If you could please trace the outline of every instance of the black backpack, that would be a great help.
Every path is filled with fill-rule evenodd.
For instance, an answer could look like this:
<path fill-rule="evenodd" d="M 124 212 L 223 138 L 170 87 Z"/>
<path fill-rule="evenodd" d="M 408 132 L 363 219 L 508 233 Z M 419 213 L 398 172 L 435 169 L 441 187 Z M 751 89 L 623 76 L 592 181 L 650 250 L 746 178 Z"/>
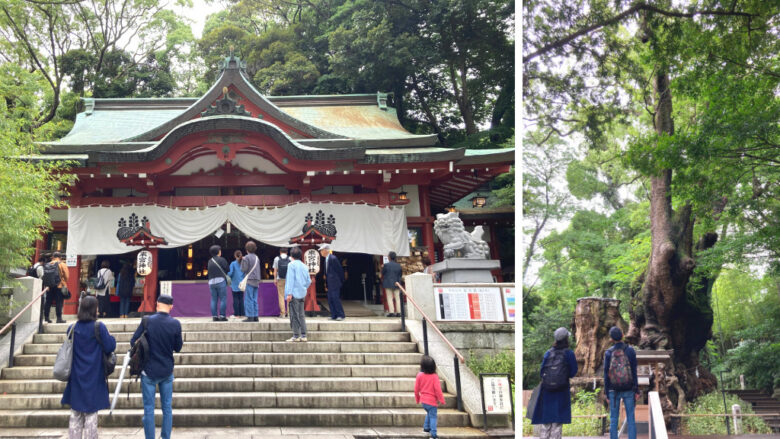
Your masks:
<path fill-rule="evenodd" d="M 287 270 L 290 260 L 289 256 L 285 258 L 279 257 L 278 266 L 278 278 L 281 279 L 285 279 L 286 277 Z"/>
<path fill-rule="evenodd" d="M 150 356 L 150 347 L 147 339 L 148 321 L 148 316 L 142 318 L 143 331 L 131 349 L 130 352 L 129 373 L 131 377 L 140 377 L 144 367 L 148 361 Z"/>
<path fill-rule="evenodd" d="M 37 272 L 37 267 L 40 265 L 36 263 L 27 270 L 26 274 L 27 276 L 36 278 L 38 277 Z"/>
<path fill-rule="evenodd" d="M 542 380 L 541 385 L 544 390 L 553 392 L 562 391 L 568 388 L 569 384 L 569 373 L 565 350 L 563 349 L 550 349 L 550 354 L 541 373 Z"/>
<path fill-rule="evenodd" d="M 95 286 L 95 290 L 103 290 L 107 287 L 107 282 L 105 278 L 109 270 L 107 268 L 106 271 L 105 270 L 101 276 L 99 271 L 98 274 L 98 278 L 97 282 Z"/>
<path fill-rule="evenodd" d="M 42 279 L 42 283 L 43 287 L 57 288 L 61 281 L 60 273 L 59 268 L 59 262 L 50 262 L 52 263 L 45 264 L 44 267 Z"/>

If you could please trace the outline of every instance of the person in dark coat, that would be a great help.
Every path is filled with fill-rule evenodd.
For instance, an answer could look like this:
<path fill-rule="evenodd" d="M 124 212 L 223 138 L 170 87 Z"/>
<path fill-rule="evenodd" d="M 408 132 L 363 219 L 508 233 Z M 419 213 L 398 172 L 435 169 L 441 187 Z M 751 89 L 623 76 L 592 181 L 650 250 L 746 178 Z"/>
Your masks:
<path fill-rule="evenodd" d="M 128 315 L 130 306 L 130 302 L 135 284 L 135 278 L 131 264 L 125 263 L 120 271 L 117 281 L 117 288 L 116 286 L 117 295 L 120 299 L 120 318 L 128 318 Z"/>
<path fill-rule="evenodd" d="M 401 281 L 402 273 L 402 267 L 396 261 L 397 254 L 391 251 L 388 255 L 388 262 L 384 264 L 381 271 L 382 279 L 382 285 L 386 293 L 388 312 L 387 317 L 400 317 L 401 306 L 400 303 L 400 290 L 395 284 Z"/>
<path fill-rule="evenodd" d="M 636 352 L 632 347 L 622 342 L 623 336 L 622 330 L 614 325 L 609 332 L 611 339 L 616 343 L 605 352 L 604 365 L 604 389 L 609 398 L 610 410 L 610 439 L 618 439 L 618 421 L 621 399 L 625 407 L 627 423 L 627 430 L 629 439 L 636 439 L 635 404 L 640 395 L 638 385 Z M 612 382 L 609 376 L 613 358 L 616 350 L 623 350 L 616 355 L 624 355 L 628 362 L 631 374 L 631 379 L 629 383 L 622 387 Z M 623 360 L 615 360 L 617 364 Z"/>
<path fill-rule="evenodd" d="M 345 279 L 343 268 L 337 257 L 331 253 L 331 249 L 329 244 L 322 244 L 319 248 L 320 254 L 325 260 L 325 275 L 328 303 L 331 315 L 330 320 L 344 320 L 345 316 L 340 297 L 340 291 Z"/>
<path fill-rule="evenodd" d="M 108 388 L 104 373 L 103 354 L 113 352 L 116 347 L 116 340 L 108 331 L 106 326 L 96 321 L 97 317 L 98 301 L 95 296 L 85 296 L 80 302 L 78 313 L 78 321 L 68 329 L 68 334 L 74 330 L 73 343 L 73 352 L 71 373 L 60 403 L 70 405 L 71 411 L 69 422 L 69 437 L 75 438 L 97 438 L 97 414 L 98 410 L 110 408 Z M 102 348 L 95 336 L 95 325 L 98 325 L 98 329 L 102 343 Z"/>
<path fill-rule="evenodd" d="M 221 247 L 218 245 L 212 245 L 209 250 L 211 257 L 208 263 L 208 282 L 211 294 L 210 310 L 214 321 L 227 321 L 226 313 L 227 299 L 227 272 L 229 268 L 228 264 L 225 258 L 221 256 Z"/>
<path fill-rule="evenodd" d="M 540 425 L 540 439 L 558 439 L 562 437 L 562 424 L 571 424 L 571 400 L 570 387 L 567 381 L 564 389 L 557 391 L 549 391 L 542 386 L 533 415 L 532 424 Z M 563 351 L 565 363 L 568 369 L 568 377 L 572 378 L 576 375 L 578 368 L 575 355 L 569 348 L 569 331 L 562 327 L 554 332 L 555 344 L 545 354 L 541 365 L 540 374 L 544 374 L 546 364 L 555 351 Z"/>

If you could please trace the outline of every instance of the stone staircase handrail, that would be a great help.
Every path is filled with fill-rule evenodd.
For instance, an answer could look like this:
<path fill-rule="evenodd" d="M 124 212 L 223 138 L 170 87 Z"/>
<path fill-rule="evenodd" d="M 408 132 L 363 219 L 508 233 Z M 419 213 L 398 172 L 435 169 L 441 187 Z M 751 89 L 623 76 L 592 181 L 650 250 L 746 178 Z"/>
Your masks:
<path fill-rule="evenodd" d="M 0 330 L 0 334 L 2 334 L 18 320 L 24 312 L 25 312 L 36 302 L 48 291 L 48 287 L 46 287 L 37 295 L 21 310 Z"/>
<path fill-rule="evenodd" d="M 452 344 L 444 335 L 435 324 L 422 310 L 410 295 L 408 295 L 406 291 L 402 285 L 398 282 L 395 283 L 396 287 L 398 287 L 402 292 L 407 299 L 417 310 L 420 313 L 424 320 L 428 322 L 434 330 L 456 355 L 461 363 L 465 363 L 465 358 Z"/>

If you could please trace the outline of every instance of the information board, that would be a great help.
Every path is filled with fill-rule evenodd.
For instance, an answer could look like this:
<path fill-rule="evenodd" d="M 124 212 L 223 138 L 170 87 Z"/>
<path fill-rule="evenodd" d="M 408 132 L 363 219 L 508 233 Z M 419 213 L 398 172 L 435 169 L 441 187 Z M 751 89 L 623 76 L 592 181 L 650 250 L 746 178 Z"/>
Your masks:
<path fill-rule="evenodd" d="M 172 293 L 172 282 L 170 281 L 161 281 L 160 284 L 160 294 L 163 295 L 171 295 Z"/>
<path fill-rule="evenodd" d="M 504 287 L 502 289 L 502 293 L 504 305 L 504 310 L 506 321 L 513 322 L 515 321 L 515 287 Z"/>
<path fill-rule="evenodd" d="M 69 267 L 76 267 L 78 264 L 78 255 L 74 254 L 66 254 L 66 266 Z"/>
<path fill-rule="evenodd" d="M 509 414 L 512 412 L 511 397 L 511 391 L 508 377 L 504 376 L 493 377 L 486 376 L 482 377 L 483 383 L 483 392 L 485 412 L 488 414 Z"/>
<path fill-rule="evenodd" d="M 436 307 L 437 320 L 472 321 L 504 321 L 501 292 L 500 288 L 496 287 L 434 287 Z"/>

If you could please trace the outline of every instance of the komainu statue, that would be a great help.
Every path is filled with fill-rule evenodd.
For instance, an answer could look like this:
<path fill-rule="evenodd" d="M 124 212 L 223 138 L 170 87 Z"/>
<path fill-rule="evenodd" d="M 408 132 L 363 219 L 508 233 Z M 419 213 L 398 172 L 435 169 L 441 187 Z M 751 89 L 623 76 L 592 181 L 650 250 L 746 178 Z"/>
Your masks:
<path fill-rule="evenodd" d="M 487 259 L 489 254 L 489 246 L 482 238 L 484 232 L 481 226 L 476 226 L 473 232 L 470 234 L 466 231 L 458 212 L 452 212 L 444 214 L 437 214 L 437 218 L 434 223 L 434 231 L 444 245 L 444 258 Z"/>

